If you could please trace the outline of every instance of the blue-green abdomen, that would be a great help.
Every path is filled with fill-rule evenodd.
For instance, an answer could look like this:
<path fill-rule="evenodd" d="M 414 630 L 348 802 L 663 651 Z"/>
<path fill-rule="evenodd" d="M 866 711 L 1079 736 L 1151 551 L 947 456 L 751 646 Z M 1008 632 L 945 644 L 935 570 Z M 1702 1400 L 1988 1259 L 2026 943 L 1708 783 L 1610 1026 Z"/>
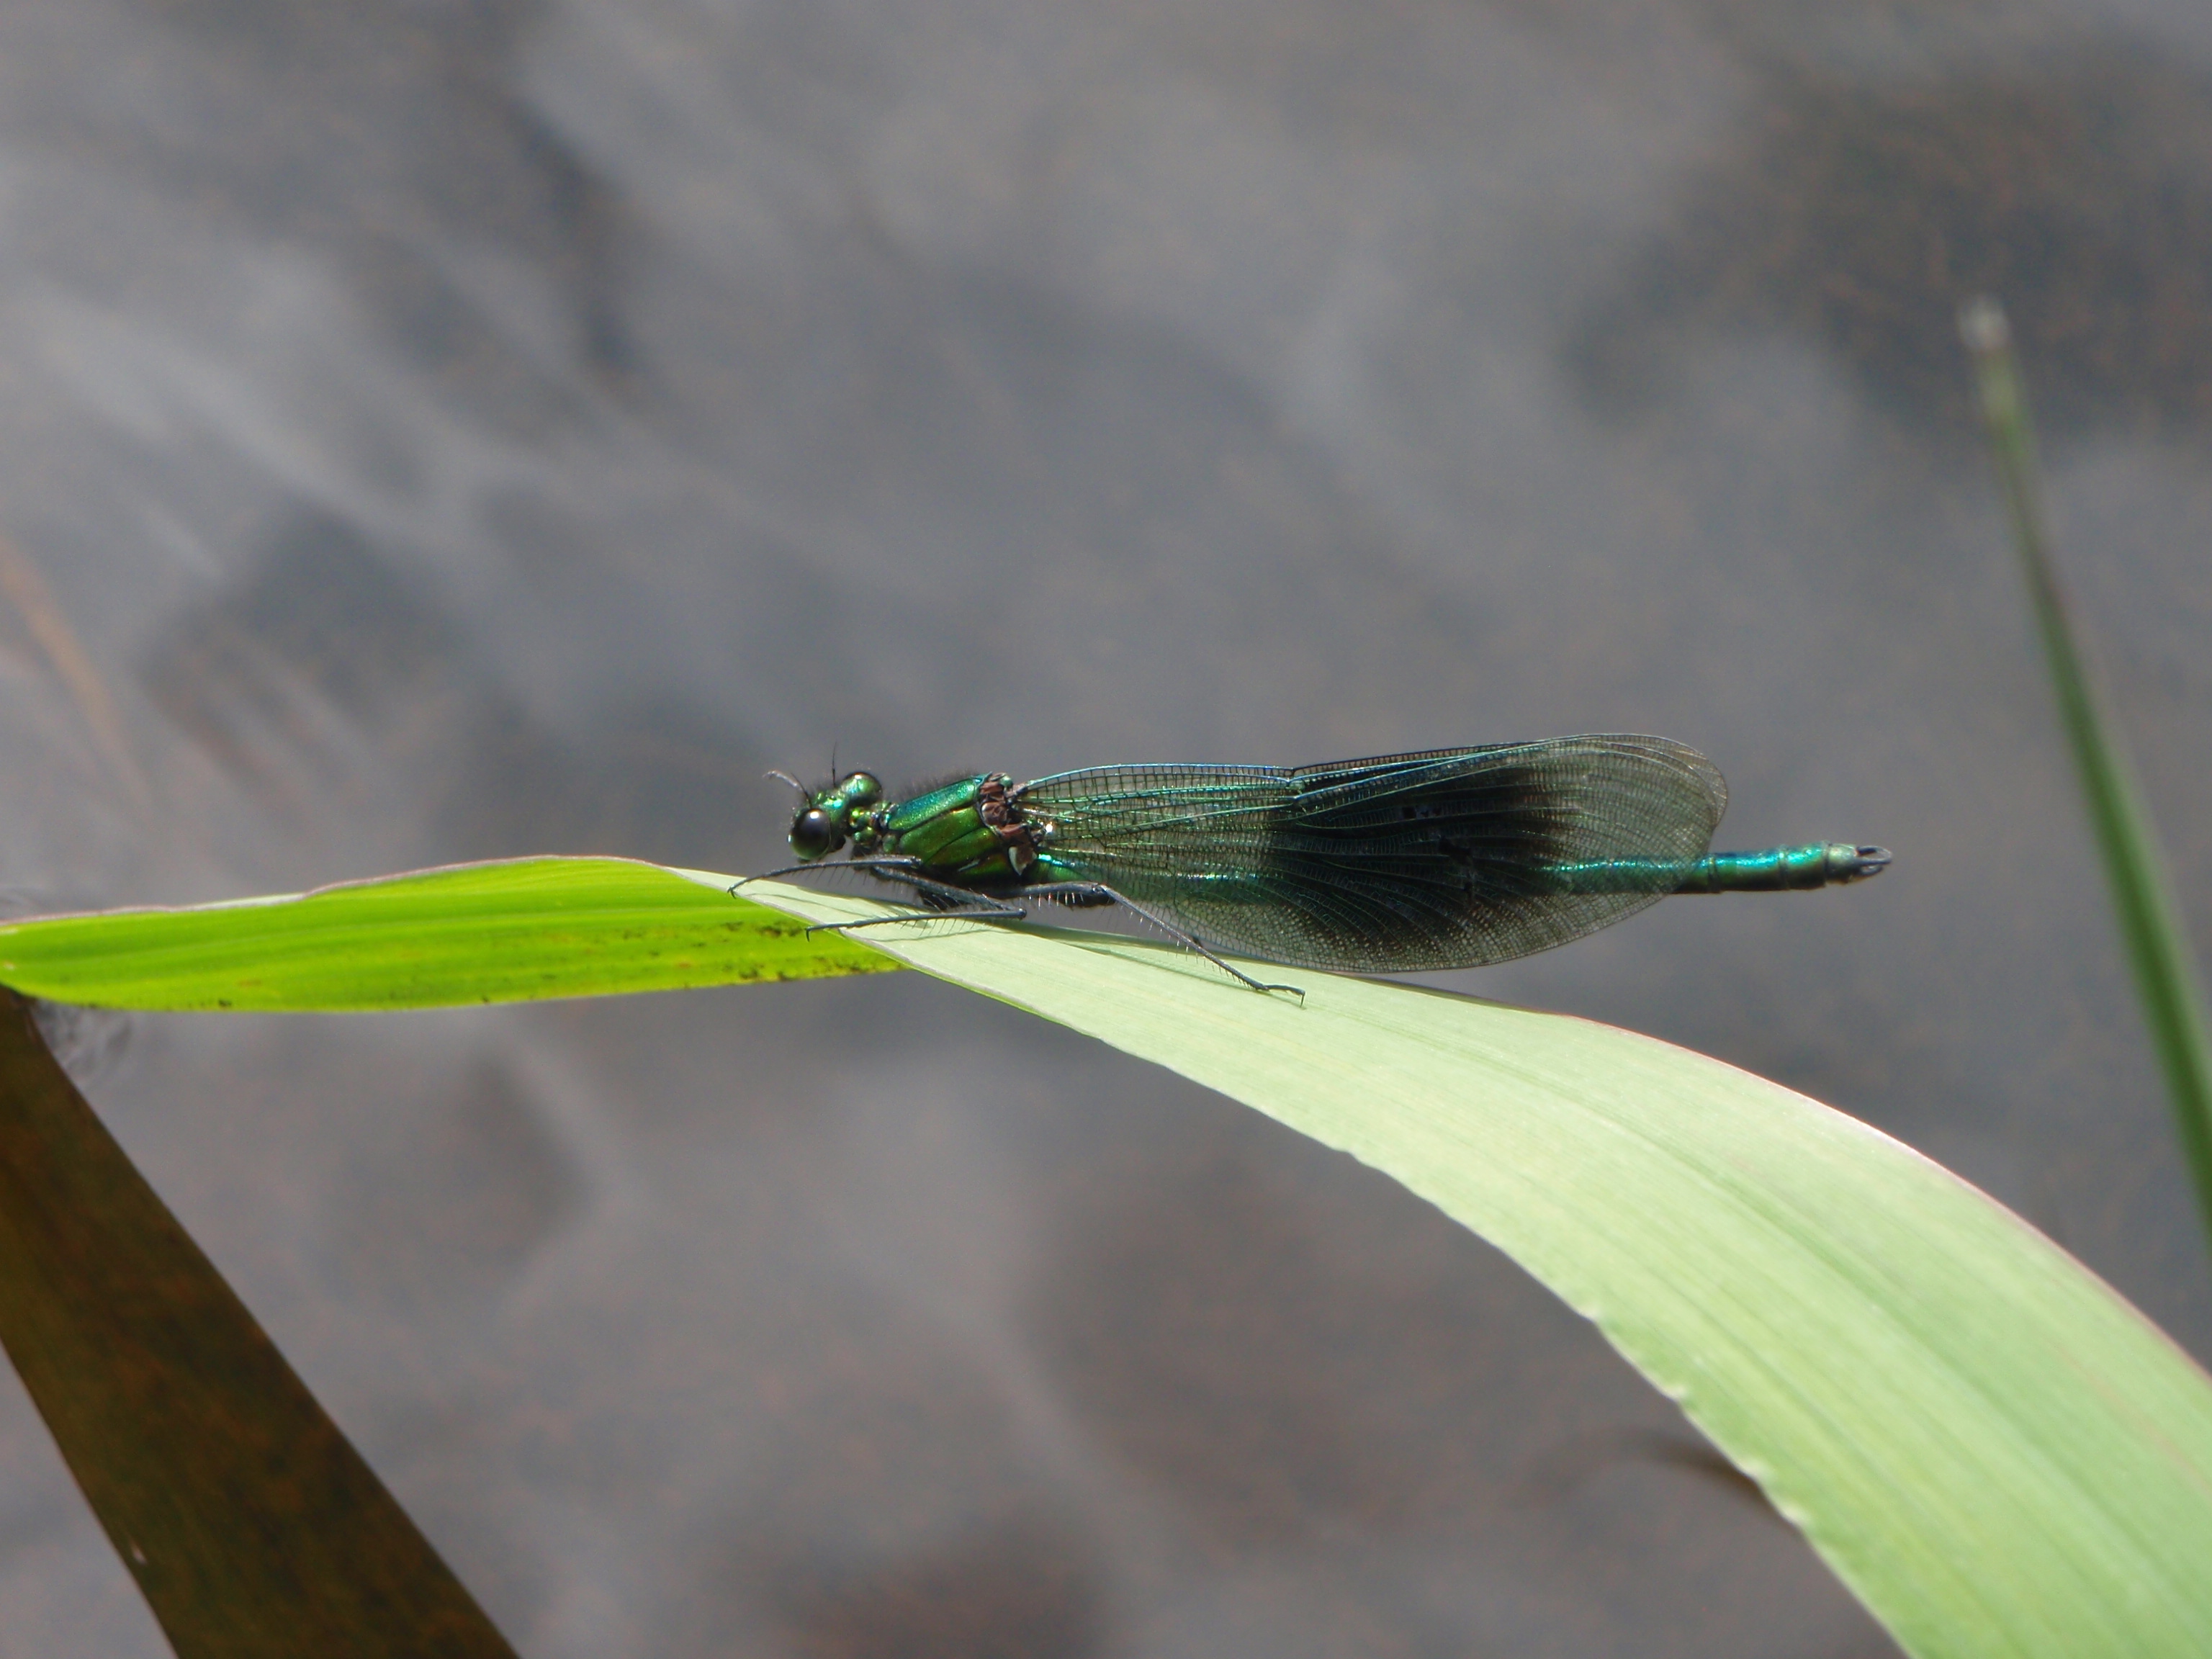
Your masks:
<path fill-rule="evenodd" d="M 1883 850 L 1844 843 L 1827 843 L 1711 854 L 1694 860 L 1626 859 L 1553 866 L 1548 874 L 1559 890 L 1583 893 L 1645 892 L 1687 895 L 1742 891 L 1805 890 L 1856 881 L 1878 872 L 1889 860 Z"/>
<path fill-rule="evenodd" d="M 1805 890 L 1857 881 L 1877 872 L 1889 863 L 1888 854 L 1881 849 L 1844 843 L 1825 843 L 1756 851 L 1716 854 L 1698 861 L 1677 891 L 1684 894 L 1734 891 Z"/>

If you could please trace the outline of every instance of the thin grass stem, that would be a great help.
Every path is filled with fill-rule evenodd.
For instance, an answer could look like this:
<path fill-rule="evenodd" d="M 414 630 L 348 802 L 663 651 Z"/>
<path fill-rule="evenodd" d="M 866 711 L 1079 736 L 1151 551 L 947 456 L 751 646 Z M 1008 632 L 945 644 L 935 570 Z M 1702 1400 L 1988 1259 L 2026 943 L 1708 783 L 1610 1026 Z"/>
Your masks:
<path fill-rule="evenodd" d="M 2058 708 L 2112 895 L 2124 945 L 2208 1232 L 2212 1239 L 2212 1041 L 2208 1041 L 2199 981 L 2153 827 L 2118 732 L 2106 713 L 2094 668 L 2081 646 L 2055 567 L 2026 391 L 2004 313 L 1996 300 L 1982 295 L 1962 307 L 1960 325 L 1976 372 L 1979 402 Z"/>

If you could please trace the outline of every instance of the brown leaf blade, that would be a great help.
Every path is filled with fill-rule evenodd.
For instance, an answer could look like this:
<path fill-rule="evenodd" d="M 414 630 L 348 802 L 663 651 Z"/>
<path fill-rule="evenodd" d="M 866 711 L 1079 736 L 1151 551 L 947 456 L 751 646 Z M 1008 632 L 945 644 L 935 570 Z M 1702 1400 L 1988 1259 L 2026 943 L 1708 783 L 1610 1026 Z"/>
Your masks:
<path fill-rule="evenodd" d="M 22 999 L 0 990 L 0 1338 L 88 1499 L 181 1659 L 513 1659 L 513 1650 L 117 1145 L 45 1047 Z"/>

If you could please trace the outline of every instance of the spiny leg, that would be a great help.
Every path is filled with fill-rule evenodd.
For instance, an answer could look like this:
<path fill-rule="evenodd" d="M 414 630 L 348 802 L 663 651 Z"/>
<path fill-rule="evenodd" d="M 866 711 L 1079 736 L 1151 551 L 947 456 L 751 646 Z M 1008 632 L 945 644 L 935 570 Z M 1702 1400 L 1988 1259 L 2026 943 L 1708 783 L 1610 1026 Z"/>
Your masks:
<path fill-rule="evenodd" d="M 1028 918 L 1021 905 L 921 875 L 921 861 L 913 859 L 854 860 L 824 866 L 818 864 L 791 866 L 740 879 L 728 890 L 732 897 L 746 882 L 829 868 L 864 870 L 883 880 L 907 884 L 921 894 L 950 901 L 962 908 L 926 910 L 908 915 L 870 918 L 842 923 L 811 925 L 805 932 L 844 931 L 895 923 L 951 919 L 1012 921 Z M 1088 902 L 1120 904 L 1249 988 L 1258 992 L 1285 991 L 1304 1000 L 1305 994 L 1301 987 L 1259 981 L 1228 963 L 1194 937 L 1107 884 L 1093 882 L 1066 882 L 1031 885 L 1012 890 L 1008 899 L 1038 898 L 1074 908 Z"/>
<path fill-rule="evenodd" d="M 1285 991 L 1304 1000 L 1303 988 L 1259 981 L 1230 964 L 1192 935 L 1107 884 L 1095 882 L 1066 882 L 1031 885 L 1012 890 L 1009 898 L 1036 898 L 1073 906 L 1109 902 L 1125 908 L 1251 989 L 1261 992 Z"/>
<path fill-rule="evenodd" d="M 842 923 L 811 925 L 805 932 L 842 931 L 897 923 L 953 919 L 970 919 L 1006 921 L 1026 919 L 1027 912 L 1018 905 L 1006 903 L 988 895 L 921 875 L 920 860 L 896 858 L 872 860 L 850 860 L 832 865 L 808 865 L 767 873 L 772 875 L 831 869 L 860 869 L 885 881 L 906 884 L 924 896 L 946 902 L 942 908 L 927 908 L 908 915 L 863 919 Z M 747 880 L 768 878 L 762 875 Z"/>
<path fill-rule="evenodd" d="M 826 863 L 819 861 L 793 865 L 737 879 L 726 890 L 730 896 L 737 897 L 741 888 L 753 882 L 797 874 L 819 874 L 826 871 L 860 869 L 885 880 L 905 880 L 920 886 L 943 885 L 914 878 L 921 867 L 920 860 L 909 857 L 872 860 L 851 860 Z M 949 890 L 969 897 L 965 890 Z M 888 921 L 905 918 L 884 918 Z"/>
<path fill-rule="evenodd" d="M 756 881 L 772 879 L 789 875 L 806 872 L 819 867 L 813 865 L 793 865 L 738 878 L 732 883 L 726 890 L 729 896 L 738 897 L 741 888 Z"/>

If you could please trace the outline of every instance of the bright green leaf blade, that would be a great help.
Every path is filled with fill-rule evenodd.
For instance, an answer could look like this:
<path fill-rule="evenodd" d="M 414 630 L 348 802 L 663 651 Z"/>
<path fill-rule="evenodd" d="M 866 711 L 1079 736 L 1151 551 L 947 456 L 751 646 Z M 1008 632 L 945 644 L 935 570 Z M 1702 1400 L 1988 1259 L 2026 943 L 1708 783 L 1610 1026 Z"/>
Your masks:
<path fill-rule="evenodd" d="M 47 1000 L 142 1010 L 276 1012 L 389 1010 L 681 988 L 893 969 L 899 963 L 840 933 L 808 933 L 786 915 L 727 893 L 731 878 L 689 874 L 630 860 L 547 858 L 453 866 L 317 890 L 307 894 L 191 908 L 114 911 L 0 923 L 0 983 Z"/>
<path fill-rule="evenodd" d="M 1116 937 L 939 921 L 869 929 L 868 938 L 919 969 L 1039 1013 L 1194 1079 L 1382 1170 L 1504 1249 L 1580 1311 L 1748 1473 L 1908 1650 L 1920 1656 L 2197 1655 L 2212 1651 L 2212 1381 L 2137 1312 L 2056 1246 L 1984 1195 L 1882 1133 L 1778 1085 L 1686 1050 L 1591 1023 L 1307 970 L 1259 969 L 1303 986 L 1305 1001 L 1243 990 L 1187 953 Z M 814 921 L 888 914 L 864 901 L 763 883 L 747 891 Z"/>

